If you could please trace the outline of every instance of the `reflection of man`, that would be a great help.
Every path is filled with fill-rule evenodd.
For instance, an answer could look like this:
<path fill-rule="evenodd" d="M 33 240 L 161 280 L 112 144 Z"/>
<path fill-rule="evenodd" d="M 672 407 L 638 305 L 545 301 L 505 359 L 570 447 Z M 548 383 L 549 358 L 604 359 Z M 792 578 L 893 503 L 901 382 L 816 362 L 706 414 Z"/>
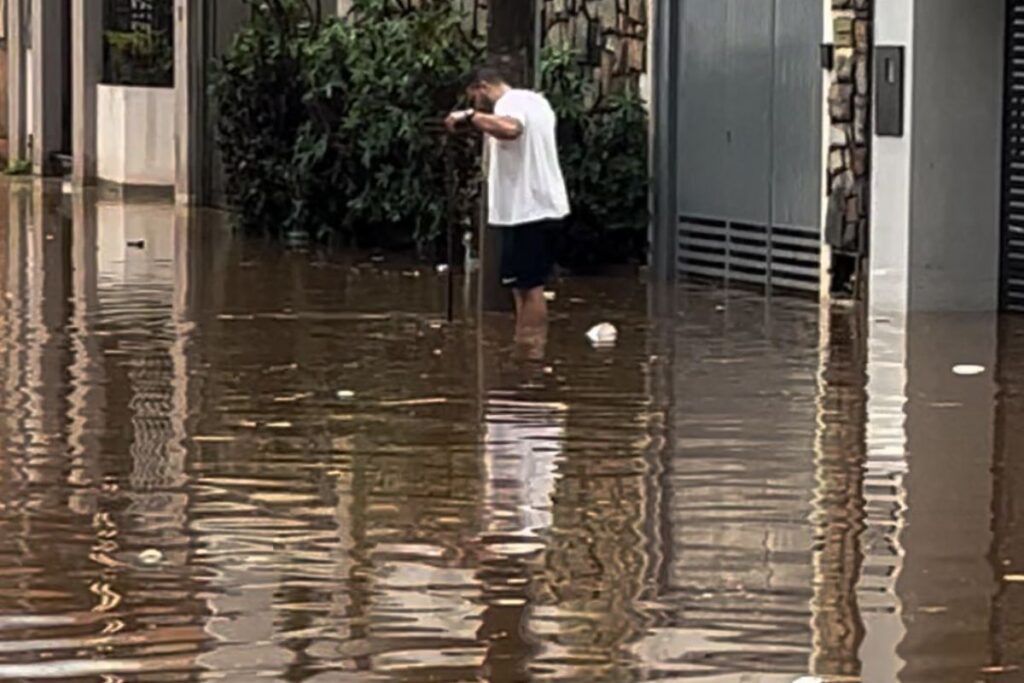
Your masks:
<path fill-rule="evenodd" d="M 484 463 L 486 480 L 483 548 L 486 559 L 480 568 L 486 606 L 478 639 L 488 644 L 485 667 L 490 681 L 530 680 L 530 663 L 539 650 L 528 625 L 535 588 L 531 583 L 545 547 L 544 533 L 552 526 L 552 498 L 555 488 L 556 462 L 565 446 L 565 405 L 519 400 L 506 400 L 492 395 L 487 405 Z"/>
<path fill-rule="evenodd" d="M 547 100 L 539 93 L 512 88 L 496 69 L 484 68 L 477 71 L 468 90 L 476 108 L 451 114 L 446 121 L 449 130 L 455 131 L 460 124 L 468 124 L 489 137 L 489 224 L 501 231 L 502 247 L 501 279 L 504 286 L 512 289 L 516 304 L 518 334 L 535 335 L 547 322 L 547 309 L 543 288 L 551 273 L 554 263 L 553 234 L 570 211 L 566 188 L 559 162 L 556 140 L 556 116 Z M 492 114 L 476 109 L 493 110 Z"/>
<path fill-rule="evenodd" d="M 565 431 L 565 406 L 560 404 L 490 398 L 488 405 L 485 444 L 485 464 L 487 477 L 486 500 L 490 520 L 487 530 L 511 541 L 497 548 L 503 555 L 527 554 L 540 549 L 539 534 L 551 526 L 551 497 L 554 491 L 556 462 L 564 447 Z"/>

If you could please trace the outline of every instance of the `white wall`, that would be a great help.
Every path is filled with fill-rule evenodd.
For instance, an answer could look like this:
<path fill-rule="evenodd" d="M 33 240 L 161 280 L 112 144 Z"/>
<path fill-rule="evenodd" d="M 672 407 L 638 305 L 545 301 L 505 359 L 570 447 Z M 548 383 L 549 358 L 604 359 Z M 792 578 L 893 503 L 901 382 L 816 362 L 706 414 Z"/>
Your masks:
<path fill-rule="evenodd" d="M 872 312 L 883 315 L 912 311 L 993 310 L 998 306 L 999 218 L 1004 0 L 886 0 L 876 5 L 876 44 L 906 47 L 906 82 L 905 135 L 901 138 L 874 137 L 873 156 L 870 300 Z"/>
<path fill-rule="evenodd" d="M 884 313 L 902 312 L 908 308 L 908 292 L 910 201 L 910 167 L 913 102 L 909 95 L 913 86 L 913 73 L 911 67 L 914 55 L 914 0 L 885 0 L 876 4 L 875 37 L 877 45 L 906 47 L 906 87 L 905 134 L 902 138 L 874 137 L 873 145 L 871 201 L 870 278 L 870 304 L 873 311 Z"/>
<path fill-rule="evenodd" d="M 99 178 L 124 185 L 173 185 L 175 178 L 175 97 L 173 88 L 154 88 L 99 85 L 97 95 L 97 170 Z"/>
<path fill-rule="evenodd" d="M 914 310 L 993 310 L 998 306 L 1003 48 L 1005 7 L 1003 0 L 919 0 L 915 18 L 914 103 L 912 150 L 910 273 L 910 307 Z"/>

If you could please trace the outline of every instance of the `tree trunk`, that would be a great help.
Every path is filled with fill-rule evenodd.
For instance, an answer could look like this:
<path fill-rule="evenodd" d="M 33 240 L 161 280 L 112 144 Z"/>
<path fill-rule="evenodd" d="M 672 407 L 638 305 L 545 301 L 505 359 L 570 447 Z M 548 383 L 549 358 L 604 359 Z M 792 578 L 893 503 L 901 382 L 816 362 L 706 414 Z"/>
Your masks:
<path fill-rule="evenodd" d="M 487 64 L 500 68 L 513 87 L 530 87 L 533 83 L 536 4 L 539 0 L 490 0 L 488 7 Z M 503 291 L 500 281 L 501 245 L 499 232 L 487 228 L 486 202 L 484 200 L 480 246 L 480 304 L 483 311 L 507 311 L 512 309 L 511 293 Z"/>

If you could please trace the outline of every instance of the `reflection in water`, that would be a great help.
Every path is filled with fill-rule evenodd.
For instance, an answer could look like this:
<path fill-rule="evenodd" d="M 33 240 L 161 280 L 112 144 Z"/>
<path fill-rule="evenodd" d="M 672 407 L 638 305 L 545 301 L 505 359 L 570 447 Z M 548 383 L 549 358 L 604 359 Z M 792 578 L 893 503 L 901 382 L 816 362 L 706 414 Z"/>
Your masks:
<path fill-rule="evenodd" d="M 18 184 L 0 191 L 0 680 L 369 681 L 790 682 L 808 674 L 830 680 L 928 683 L 1012 679 L 1022 664 L 1019 584 L 999 579 L 1024 573 L 1017 464 L 1021 325 L 988 317 L 936 316 L 868 320 L 859 312 L 689 287 L 669 291 L 622 279 L 563 282 L 546 350 L 528 355 L 513 347 L 509 321 L 486 318 L 442 326 L 444 283 L 408 264 L 378 267 L 350 255 L 290 252 L 233 235 L 216 215 L 53 192 L 46 185 Z M 591 349 L 583 332 L 605 319 L 622 331 L 614 349 Z M 980 378 L 957 378 L 948 370 L 957 362 L 977 362 L 993 370 Z"/>

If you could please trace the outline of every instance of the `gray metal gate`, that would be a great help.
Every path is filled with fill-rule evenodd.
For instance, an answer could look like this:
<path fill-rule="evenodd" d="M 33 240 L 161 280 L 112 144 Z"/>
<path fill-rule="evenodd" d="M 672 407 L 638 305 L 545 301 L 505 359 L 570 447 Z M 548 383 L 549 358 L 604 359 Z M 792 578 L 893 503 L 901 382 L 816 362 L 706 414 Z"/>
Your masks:
<path fill-rule="evenodd" d="M 677 264 L 678 274 L 760 285 L 766 288 L 818 291 L 820 281 L 822 162 L 822 75 L 820 57 L 823 21 L 822 0 L 682 0 L 678 11 L 676 168 L 678 221 Z"/>

